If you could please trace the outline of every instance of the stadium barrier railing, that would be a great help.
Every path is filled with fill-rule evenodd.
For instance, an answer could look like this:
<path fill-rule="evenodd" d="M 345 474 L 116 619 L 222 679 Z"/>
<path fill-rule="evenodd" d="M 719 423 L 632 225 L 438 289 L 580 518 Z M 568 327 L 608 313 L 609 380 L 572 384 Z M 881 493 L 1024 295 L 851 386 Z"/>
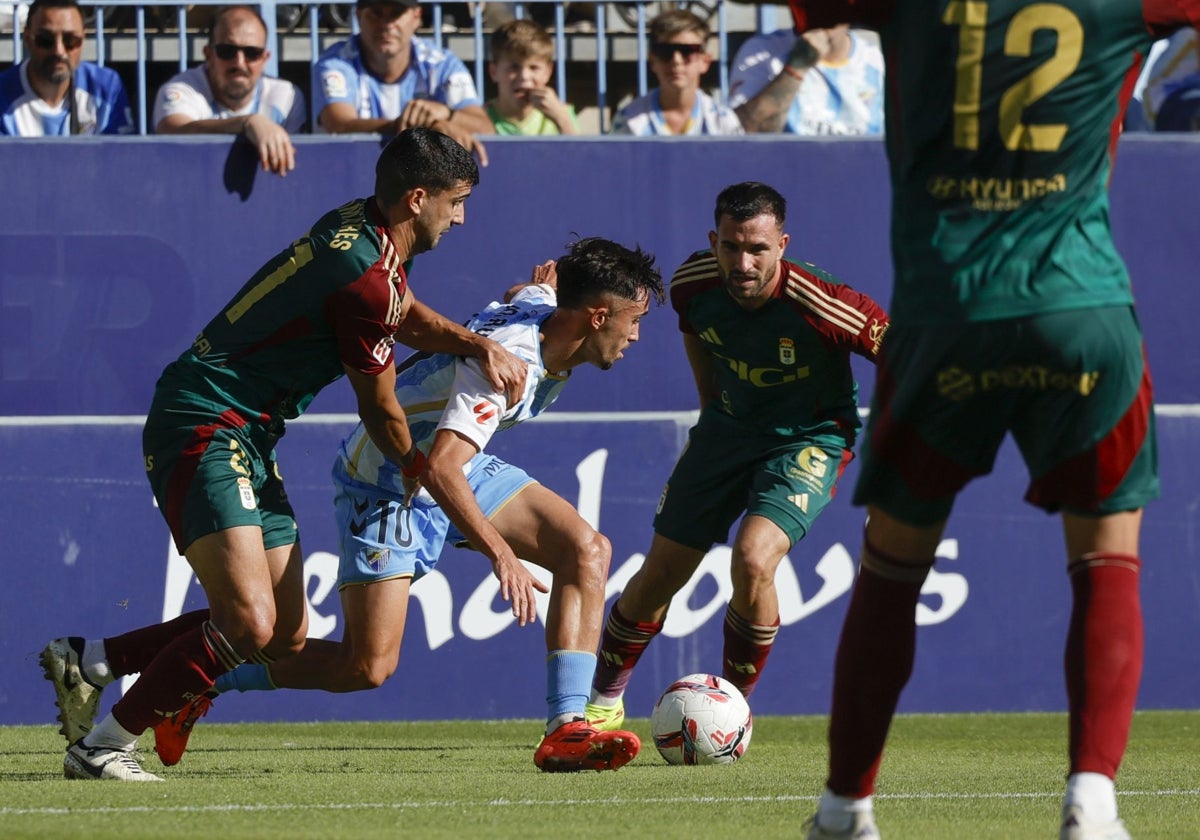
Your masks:
<path fill-rule="evenodd" d="M 753 7 L 726 0 L 683 0 L 679 2 L 647 2 L 595 3 L 592 20 L 568 20 L 566 0 L 526 0 L 511 5 L 515 17 L 525 16 L 533 6 L 551 6 L 551 21 L 546 27 L 555 41 L 557 95 L 567 102 L 568 62 L 595 63 L 594 105 L 599 113 L 599 131 L 606 131 L 611 102 L 608 86 L 609 63 L 636 62 L 636 95 L 644 95 L 653 84 L 648 73 L 648 26 L 655 15 L 668 8 L 687 8 L 707 20 L 714 34 L 717 62 L 717 94 L 727 100 L 729 82 L 731 17 L 736 17 L 739 31 L 771 31 L 778 16 L 773 7 Z M 148 116 L 156 91 L 149 89 L 148 68 L 152 63 L 177 63 L 180 72 L 203 61 L 202 49 L 207 41 L 206 27 L 190 25 L 193 14 L 229 4 L 229 0 L 190 0 L 185 4 L 152 0 L 78 0 L 86 15 L 87 38 L 83 58 L 103 65 L 121 62 L 133 64 L 135 87 L 130 93 L 139 135 L 149 133 Z M 259 8 L 267 27 L 267 43 L 271 53 L 266 73 L 278 76 L 280 61 L 315 61 L 325 47 L 358 31 L 352 4 L 287 4 L 265 0 L 248 4 Z M 483 94 L 487 63 L 485 3 L 454 4 L 421 0 L 429 9 L 421 35 L 452 51 L 472 69 L 477 89 Z M 11 28 L 0 45 L 0 61 L 16 63 L 23 59 L 22 25 L 29 3 L 15 3 L 11 8 Z M 449 6 L 466 7 L 470 25 L 465 28 L 445 11 Z"/>

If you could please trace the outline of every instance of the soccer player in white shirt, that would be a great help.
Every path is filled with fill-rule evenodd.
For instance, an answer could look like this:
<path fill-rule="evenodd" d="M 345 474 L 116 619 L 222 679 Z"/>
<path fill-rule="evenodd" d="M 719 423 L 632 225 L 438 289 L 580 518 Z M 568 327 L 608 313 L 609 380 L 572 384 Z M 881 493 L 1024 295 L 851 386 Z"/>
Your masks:
<path fill-rule="evenodd" d="M 215 691 L 297 688 L 344 692 L 377 688 L 396 671 L 411 584 L 435 567 L 445 543 L 470 545 L 490 559 L 503 596 L 521 627 L 537 620 L 535 593 L 548 591 L 517 558 L 533 562 L 554 574 L 546 618 L 547 712 L 546 735 L 533 756 L 537 768 L 547 772 L 618 769 L 637 755 L 641 741 L 630 731 L 601 732 L 587 723 L 585 713 L 600 638 L 611 545 L 570 504 L 518 468 L 482 451 L 494 433 L 541 414 L 557 397 L 576 367 L 587 362 L 607 371 L 639 337 L 639 323 L 653 300 L 661 304 L 666 297 L 652 255 L 598 237 L 576 241 L 567 255 L 535 269 L 534 283 L 511 290 L 505 303 L 494 302 L 470 320 L 469 329 L 494 340 L 529 364 L 524 395 L 513 404 L 490 384 L 474 360 L 446 354 L 417 354 L 399 365 L 396 395 L 404 409 L 414 444 L 423 455 L 411 467 L 400 469 L 375 447 L 362 424 L 343 441 L 333 469 L 340 548 L 339 583 L 346 626 L 342 642 L 309 638 L 302 652 L 268 666 L 241 666 L 214 684 Z M 178 762 L 195 721 L 209 710 L 213 697 L 204 694 L 155 729 L 157 750 L 164 763 Z M 462 515 L 450 517 L 437 500 L 449 500 Z"/>

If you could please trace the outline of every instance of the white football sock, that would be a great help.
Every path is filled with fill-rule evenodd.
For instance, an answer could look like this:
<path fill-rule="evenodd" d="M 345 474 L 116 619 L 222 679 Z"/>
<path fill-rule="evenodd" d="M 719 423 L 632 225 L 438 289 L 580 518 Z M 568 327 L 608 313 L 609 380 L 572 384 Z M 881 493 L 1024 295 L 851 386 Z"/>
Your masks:
<path fill-rule="evenodd" d="M 83 740 L 84 745 L 89 748 L 96 747 L 129 751 L 136 747 L 138 736 L 124 729 L 116 720 L 110 712 L 106 717 L 87 734 Z"/>
<path fill-rule="evenodd" d="M 102 687 L 112 682 L 114 677 L 108 664 L 103 640 L 89 640 L 85 641 L 83 654 L 81 658 L 81 667 L 87 679 L 95 685 Z"/>
<path fill-rule="evenodd" d="M 821 827 L 834 831 L 840 831 L 850 828 L 855 813 L 873 813 L 873 798 L 869 796 L 861 798 L 855 798 L 836 795 L 827 788 L 823 792 L 819 801 L 817 822 Z"/>

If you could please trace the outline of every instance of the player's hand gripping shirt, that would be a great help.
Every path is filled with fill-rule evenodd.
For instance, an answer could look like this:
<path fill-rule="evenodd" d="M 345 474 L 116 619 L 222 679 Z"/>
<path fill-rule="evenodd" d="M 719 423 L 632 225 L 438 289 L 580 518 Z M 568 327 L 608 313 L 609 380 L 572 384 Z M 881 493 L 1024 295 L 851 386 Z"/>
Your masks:
<path fill-rule="evenodd" d="M 396 396 L 406 413 L 414 445 L 427 455 L 438 429 L 451 429 L 472 441 L 481 453 L 494 433 L 541 414 L 556 400 L 569 378 L 569 371 L 557 375 L 546 370 L 542 360 L 540 334 L 542 324 L 556 309 L 556 294 L 550 286 L 530 285 L 518 292 L 509 303 L 494 302 L 467 322 L 468 329 L 496 341 L 529 364 L 524 391 L 520 401 L 509 406 L 505 394 L 496 392 L 482 371 L 479 360 L 443 354 L 415 354 L 402 363 L 398 372 Z M 356 482 L 376 486 L 403 496 L 404 488 L 399 468 L 383 456 L 360 423 L 340 447 L 338 470 Z"/>
<path fill-rule="evenodd" d="M 1132 304 L 1129 276 L 1111 238 L 1107 190 L 1113 151 L 1124 109 L 1143 58 L 1154 40 L 1183 25 L 1200 23 L 1200 0 L 790 0 L 800 29 L 846 21 L 878 29 L 887 61 L 886 138 L 893 189 L 892 232 L 896 292 L 889 310 L 897 323 L 916 324 L 1002 319 L 1071 309 Z"/>
<path fill-rule="evenodd" d="M 313 92 L 315 112 L 319 115 L 328 104 L 347 103 L 354 106 L 358 117 L 365 119 L 380 118 L 393 119 L 399 117 L 406 104 L 415 99 L 429 99 L 440 102 L 455 110 L 468 106 L 483 104 L 476 89 L 473 77 L 457 56 L 425 39 L 413 37 L 409 68 L 395 84 L 386 84 L 375 78 L 365 66 L 360 49 L 358 35 L 325 49 L 313 68 Z"/>
<path fill-rule="evenodd" d="M 205 68 L 199 65 L 173 77 L 159 89 L 154 105 L 152 125 L 157 126 L 164 118 L 177 114 L 183 114 L 192 120 L 223 119 L 260 113 L 292 133 L 300 132 L 308 118 L 304 96 L 295 85 L 285 80 L 265 76 L 260 79 L 248 106 L 236 111 L 227 108 L 215 99 Z"/>
<path fill-rule="evenodd" d="M 130 106 L 120 77 L 114 70 L 88 62 L 81 62 L 75 73 L 74 84 L 58 107 L 50 106 L 30 87 L 27 74 L 28 59 L 0 74 L 0 135 L 31 137 L 106 134 L 127 134 L 133 131 Z M 72 105 L 74 110 L 74 129 L 72 125 Z"/>
<path fill-rule="evenodd" d="M 756 432 L 793 436 L 828 431 L 858 430 L 857 391 L 848 356 L 853 352 L 875 361 L 890 320 L 879 304 L 810 264 L 780 261 L 784 276 L 774 299 L 752 312 L 742 309 L 726 292 L 719 277 L 717 261 L 708 250 L 694 253 L 675 273 L 670 284 L 670 302 L 679 317 L 679 330 L 698 336 L 715 359 L 715 402 L 710 406 Z"/>
<path fill-rule="evenodd" d="M 159 394 L 171 393 L 171 403 L 226 417 L 229 411 L 273 436 L 283 433 L 283 421 L 299 416 L 322 388 L 344 375 L 343 365 L 367 375 L 377 375 L 393 363 L 393 336 L 399 326 L 408 283 L 402 262 L 373 199 L 358 199 L 324 215 L 305 236 L 266 263 L 203 330 L 191 347 L 166 369 L 158 384 Z"/>

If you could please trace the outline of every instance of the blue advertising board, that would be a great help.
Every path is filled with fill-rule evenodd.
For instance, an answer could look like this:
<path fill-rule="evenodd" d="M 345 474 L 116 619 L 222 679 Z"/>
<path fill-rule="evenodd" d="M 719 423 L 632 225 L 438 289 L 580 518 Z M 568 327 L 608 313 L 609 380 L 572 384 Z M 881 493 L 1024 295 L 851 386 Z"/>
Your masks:
<path fill-rule="evenodd" d="M 37 652 L 54 635 L 107 636 L 204 606 L 203 594 L 171 543 L 142 474 L 139 427 L 157 375 L 260 263 L 301 234 L 323 211 L 369 192 L 378 141 L 300 139 L 297 171 L 283 179 L 256 173 L 245 149 L 213 137 L 180 142 L 140 139 L 9 143 L 0 220 L 0 524 L 6 537 L 0 568 L 0 724 L 49 722 L 53 698 L 37 667 Z M 579 235 L 605 235 L 656 252 L 665 275 L 705 241 L 717 190 L 746 178 L 770 181 L 789 198 L 790 257 L 815 262 L 886 303 L 889 284 L 887 167 L 877 141 L 813 142 L 759 138 L 661 142 L 593 138 L 584 140 L 492 142 L 490 164 L 466 208 L 466 223 L 416 263 L 411 280 L 417 296 L 454 318 L 463 319 Z M 1147 510 L 1142 573 L 1148 648 L 1140 704 L 1148 708 L 1195 707 L 1200 697 L 1200 649 L 1176 641 L 1200 635 L 1195 464 L 1200 464 L 1200 365 L 1184 321 L 1200 304 L 1194 273 L 1200 195 L 1171 185 L 1200 182 L 1200 143 L 1153 138 L 1122 144 L 1113 187 L 1113 219 L 1133 273 L 1156 386 L 1164 498 Z M 1014 450 L 1006 447 L 993 475 L 971 486 L 958 503 L 921 603 L 917 667 L 901 706 L 905 711 L 1050 710 L 1065 708 L 1061 662 L 1070 599 L 1058 522 L 1021 503 L 1026 477 Z M 614 545 L 608 597 L 617 596 L 650 543 L 652 511 L 693 417 L 697 398 L 673 318 L 665 308 L 646 317 L 641 340 L 611 372 L 582 368 L 550 415 L 497 436 L 490 447 L 578 506 Z M 223 697 L 212 715 L 217 720 L 413 719 L 538 717 L 544 709 L 544 646 L 541 628 L 515 626 L 482 554 L 448 548 L 436 572 L 415 586 L 399 670 L 383 689 L 351 695 L 299 692 Z M 857 466 L 849 465 L 840 496 L 780 568 L 781 633 L 755 700 L 756 713 L 822 713 L 829 707 L 833 652 L 854 572 L 863 514 L 847 502 Z M 329 471 L 338 440 L 354 423 L 350 387 L 335 382 L 279 443 L 281 466 L 301 524 L 312 636 L 341 637 Z M 672 607 L 664 633 L 651 647 L 629 690 L 630 714 L 645 715 L 661 688 L 682 673 L 719 670 L 722 614 L 730 590 L 727 546 L 718 545 Z M 858 359 L 856 366 L 865 405 L 874 372 Z M 69 198 L 47 185 L 71 183 Z"/>

